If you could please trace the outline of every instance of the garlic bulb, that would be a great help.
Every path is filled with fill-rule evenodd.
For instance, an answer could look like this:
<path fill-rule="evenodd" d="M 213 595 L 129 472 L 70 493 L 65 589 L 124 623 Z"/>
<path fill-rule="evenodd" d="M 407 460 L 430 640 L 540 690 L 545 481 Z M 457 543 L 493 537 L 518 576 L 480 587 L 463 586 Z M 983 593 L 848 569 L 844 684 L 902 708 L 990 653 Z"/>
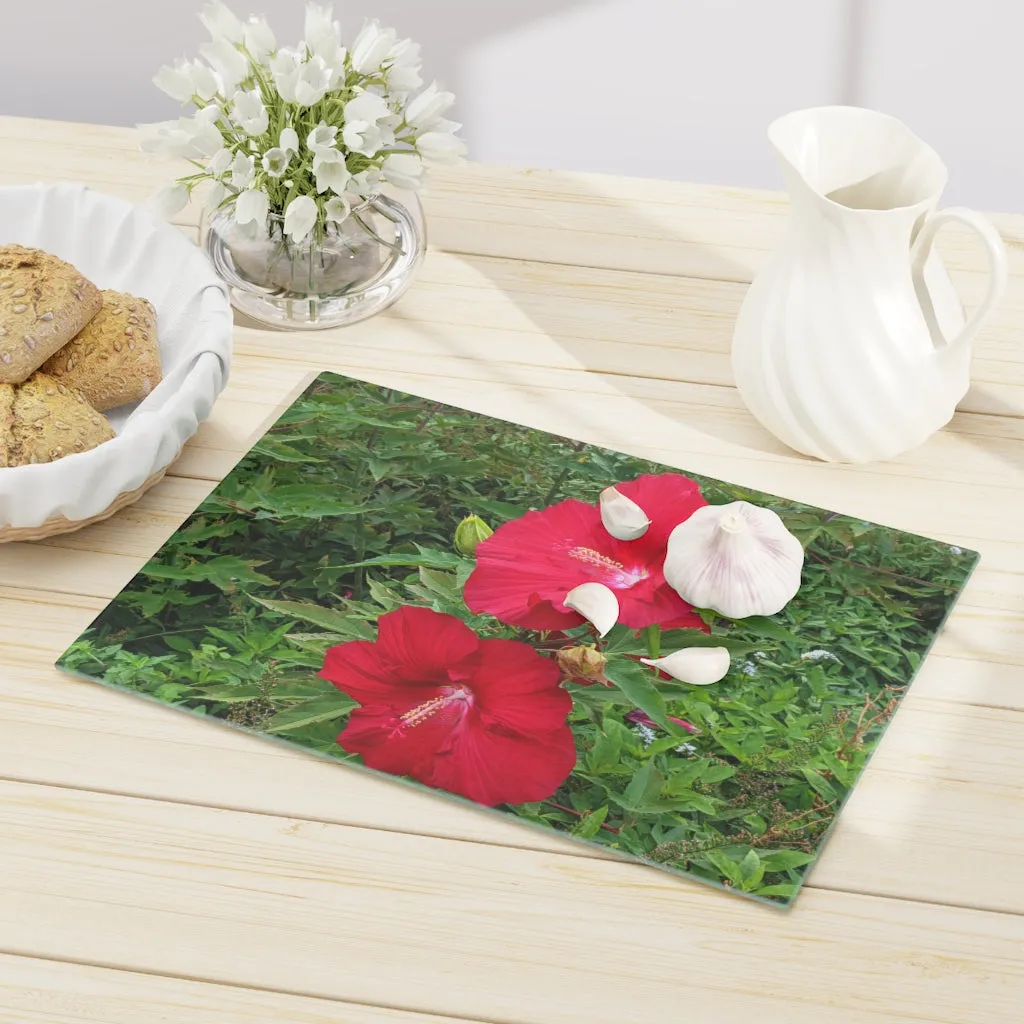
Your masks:
<path fill-rule="evenodd" d="M 614 487 L 610 486 L 602 491 L 600 497 L 600 511 L 603 526 L 612 537 L 625 541 L 638 539 L 646 533 L 650 525 L 650 521 L 641 507 Z"/>
<path fill-rule="evenodd" d="M 577 612 L 593 624 L 601 637 L 608 633 L 616 623 L 619 615 L 619 603 L 613 590 L 603 584 L 589 581 L 574 588 L 568 592 L 563 602 L 566 607 Z"/>
<path fill-rule="evenodd" d="M 796 595 L 800 585 L 804 553 L 800 541 L 790 533 L 774 511 L 741 501 L 701 507 L 673 530 L 669 538 L 664 568 L 665 581 L 686 601 L 695 607 L 709 609 L 733 619 L 776 614 Z"/>
<path fill-rule="evenodd" d="M 639 659 L 643 664 L 654 667 L 683 682 L 693 685 L 707 685 L 720 681 L 727 673 L 730 666 L 730 654 L 725 647 L 692 647 L 683 649 L 658 659 Z"/>

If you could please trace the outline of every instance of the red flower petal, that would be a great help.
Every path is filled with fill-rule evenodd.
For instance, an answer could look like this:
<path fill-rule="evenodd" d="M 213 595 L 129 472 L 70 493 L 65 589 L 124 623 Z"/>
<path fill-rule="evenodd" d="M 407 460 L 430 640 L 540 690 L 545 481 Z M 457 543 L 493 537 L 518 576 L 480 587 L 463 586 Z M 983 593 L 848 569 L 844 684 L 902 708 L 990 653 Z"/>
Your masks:
<path fill-rule="evenodd" d="M 539 656 L 529 647 L 519 642 L 503 640 L 483 640 L 480 645 L 480 652 L 473 676 L 473 685 L 477 711 L 485 728 L 499 726 L 528 735 L 539 730 L 554 730 L 564 724 L 572 706 L 571 696 L 559 686 L 562 675 L 554 660 Z"/>
<path fill-rule="evenodd" d="M 437 613 L 428 608 L 405 606 L 378 618 L 378 645 L 386 651 L 392 662 L 405 679 L 420 679 L 425 673 L 434 678 L 450 672 L 452 666 L 475 653 L 480 642 L 475 633 L 464 623 L 453 616 Z"/>
<path fill-rule="evenodd" d="M 708 504 L 702 495 L 696 481 L 676 472 L 655 475 L 645 474 L 634 480 L 616 484 L 616 489 L 641 507 L 651 522 L 647 532 L 642 539 L 656 547 L 666 547 L 670 532 L 680 523 L 688 519 L 695 510 Z"/>
<path fill-rule="evenodd" d="M 477 564 L 464 589 L 466 604 L 475 613 L 489 613 L 506 623 L 533 629 L 562 630 L 583 624 L 584 619 L 563 606 L 567 592 L 585 582 L 599 582 L 615 590 L 620 606 L 619 622 L 634 629 L 656 624 L 705 628 L 690 606 L 664 582 L 663 567 L 667 539 L 672 529 L 705 503 L 695 482 L 680 474 L 645 475 L 615 486 L 642 507 L 653 523 L 644 536 L 633 541 L 618 541 L 603 528 L 598 507 L 570 499 L 504 524 L 476 549 Z"/>
<path fill-rule="evenodd" d="M 413 778 L 489 805 L 532 801 L 553 794 L 575 765 L 575 745 L 566 720 L 572 700 L 560 687 L 561 674 L 554 662 L 520 642 L 500 640 L 481 641 L 461 620 L 422 608 L 404 607 L 381 617 L 378 641 L 346 643 L 328 650 L 322 675 L 361 703 L 337 741 L 345 750 L 361 754 L 368 767 Z"/>
<path fill-rule="evenodd" d="M 398 737 L 391 735 L 394 720 L 374 709 L 357 709 L 337 741 L 344 750 L 360 754 L 368 767 L 393 774 L 409 776 L 425 784 L 449 791 L 490 807 L 502 803 L 517 804 L 550 798 L 576 765 L 576 749 L 569 727 L 526 735 L 483 727 L 471 717 L 457 734 L 438 726 L 411 730 Z"/>
<path fill-rule="evenodd" d="M 475 653 L 480 642 L 470 628 L 452 616 L 442 616 L 426 608 L 404 607 L 379 617 L 377 642 L 355 641 L 329 648 L 320 677 L 329 680 L 349 695 L 362 703 L 372 700 L 399 699 L 409 687 L 436 687 L 451 681 L 450 668 Z"/>
<path fill-rule="evenodd" d="M 572 734 L 568 726 L 560 729 L 526 736 L 504 733 L 494 729 L 467 731 L 457 750 L 439 758 L 435 764 L 432 785 L 457 793 L 486 806 L 494 806 L 500 803 L 517 804 L 543 800 L 552 796 L 575 767 L 577 755 Z"/>

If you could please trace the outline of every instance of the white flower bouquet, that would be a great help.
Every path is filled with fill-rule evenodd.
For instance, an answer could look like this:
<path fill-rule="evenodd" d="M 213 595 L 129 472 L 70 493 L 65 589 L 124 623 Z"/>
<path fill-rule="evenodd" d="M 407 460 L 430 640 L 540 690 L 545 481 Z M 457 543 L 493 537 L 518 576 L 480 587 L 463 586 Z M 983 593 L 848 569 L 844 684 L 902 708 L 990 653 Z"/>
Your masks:
<path fill-rule="evenodd" d="M 306 4 L 304 38 L 294 47 L 278 47 L 273 31 L 262 16 L 242 21 L 219 0 L 213 0 L 200 16 L 212 39 L 199 48 L 202 60 L 182 60 L 161 69 L 153 81 L 171 97 L 197 107 L 193 116 L 144 126 L 143 150 L 189 160 L 198 170 L 163 189 L 156 200 L 160 212 L 169 217 L 184 208 L 196 187 L 209 185 L 206 202 L 210 210 L 231 210 L 237 223 L 260 233 L 277 231 L 287 244 L 319 244 L 328 232 L 359 212 L 384 182 L 409 191 L 422 188 L 427 165 L 459 162 L 466 149 L 456 135 L 460 125 L 443 117 L 455 98 L 435 83 L 421 89 L 419 45 L 369 20 L 349 48 L 344 47 L 331 6 Z"/>

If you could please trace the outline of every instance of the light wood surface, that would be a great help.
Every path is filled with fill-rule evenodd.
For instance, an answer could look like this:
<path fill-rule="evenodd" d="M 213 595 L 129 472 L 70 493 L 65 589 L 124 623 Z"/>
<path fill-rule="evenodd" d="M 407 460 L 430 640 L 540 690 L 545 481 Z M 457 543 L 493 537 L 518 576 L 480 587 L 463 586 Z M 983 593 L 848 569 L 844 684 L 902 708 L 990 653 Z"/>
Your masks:
<path fill-rule="evenodd" d="M 312 1022 L 563 1024 L 697 1021 L 701 1024 L 1019 1024 L 1024 1012 L 1024 328 L 1024 217 L 996 217 L 1014 268 L 1008 297 L 975 346 L 974 385 L 954 422 L 920 449 L 883 466 L 825 466 L 788 453 L 749 418 L 730 384 L 729 332 L 745 286 L 778 237 L 787 206 L 776 193 L 469 165 L 437 179 L 427 202 L 432 248 L 414 290 L 391 312 L 348 330 L 296 336 L 238 327 L 232 381 L 211 417 L 164 480 L 130 508 L 81 532 L 0 548 L 0 1017 L 3 1024 Z M 239 458 L 311 370 L 333 369 L 980 549 L 984 561 L 865 773 L 794 910 L 779 912 L 433 797 L 57 673 L 51 663 Z M 137 152 L 134 133 L 120 129 L 0 118 L 0 185 L 71 179 L 140 202 L 175 171 Z M 984 288 L 983 255 L 953 230 L 939 243 L 967 300 Z M 195 211 L 185 212 L 180 229 L 195 235 Z"/>

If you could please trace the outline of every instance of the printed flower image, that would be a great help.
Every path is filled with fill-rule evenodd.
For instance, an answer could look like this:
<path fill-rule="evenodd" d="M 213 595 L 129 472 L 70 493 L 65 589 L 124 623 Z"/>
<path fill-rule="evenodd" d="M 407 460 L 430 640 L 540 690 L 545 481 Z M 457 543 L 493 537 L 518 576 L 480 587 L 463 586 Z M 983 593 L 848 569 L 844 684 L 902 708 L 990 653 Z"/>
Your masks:
<path fill-rule="evenodd" d="M 360 754 L 368 767 L 415 779 L 487 805 L 536 801 L 551 797 L 575 766 L 576 752 L 572 732 L 565 722 L 573 701 L 559 685 L 562 675 L 554 661 L 539 655 L 529 645 L 509 640 L 481 640 L 459 619 L 424 608 L 404 607 L 381 616 L 377 641 L 354 641 L 328 649 L 321 675 L 358 702 L 337 742 L 347 751 Z"/>
<path fill-rule="evenodd" d="M 977 561 L 966 549 L 332 374 L 319 376 L 59 660 L 67 671 L 293 745 L 349 770 L 382 772 L 396 779 L 394 830 L 413 801 L 457 800 L 758 900 L 784 905 L 793 899 Z M 396 40 L 369 32 L 345 57 L 336 51 L 334 23 L 315 12 L 303 58 L 277 70 L 297 96 L 317 95 L 330 68 L 373 66 Z M 384 126 L 367 103 L 366 115 L 347 124 L 345 146 L 370 148 Z M 271 176 L 294 144 L 330 148 L 330 128 L 298 141 L 281 133 L 281 154 L 265 154 Z M 263 126 L 260 105 L 240 98 L 234 110 L 257 130 Z M 252 23 L 247 49 L 275 47 L 261 24 Z M 390 64 L 413 89 L 414 53 Z M 228 71 L 236 43 L 210 53 Z M 427 93 L 415 108 L 423 118 L 442 100 Z M 179 70 L 208 92 L 202 67 Z M 224 174 L 256 174 L 245 158 Z M 210 11 L 236 32 L 223 8 Z"/>
<path fill-rule="evenodd" d="M 585 623 L 583 615 L 566 607 L 565 598 L 576 587 L 593 581 L 611 589 L 618 600 L 618 622 L 635 630 L 657 624 L 663 628 L 704 628 L 703 619 L 666 584 L 663 570 L 669 533 L 696 509 L 707 504 L 695 482 L 677 473 L 664 473 L 616 483 L 616 490 L 637 503 L 651 521 L 645 535 L 629 542 L 616 539 L 605 528 L 598 505 L 570 499 L 506 523 L 476 548 L 477 568 L 466 583 L 465 598 L 470 610 L 489 613 L 506 623 L 538 630 L 565 630 Z"/>

